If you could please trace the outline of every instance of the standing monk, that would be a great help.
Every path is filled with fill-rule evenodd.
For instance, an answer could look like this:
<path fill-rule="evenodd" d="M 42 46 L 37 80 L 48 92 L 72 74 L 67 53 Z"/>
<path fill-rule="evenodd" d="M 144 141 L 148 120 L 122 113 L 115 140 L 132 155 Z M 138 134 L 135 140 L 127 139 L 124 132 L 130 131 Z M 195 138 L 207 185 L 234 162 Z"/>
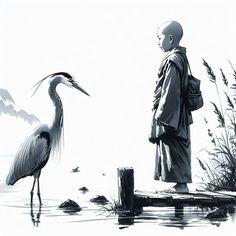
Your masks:
<path fill-rule="evenodd" d="M 149 138 L 150 142 L 155 143 L 157 147 L 156 152 L 155 174 L 154 178 L 158 181 L 161 176 L 161 180 L 165 182 L 172 182 L 177 183 L 171 188 L 164 191 L 168 192 L 185 193 L 189 191 L 186 183 L 192 183 L 191 174 L 191 152 L 190 131 L 189 126 L 192 122 L 191 112 L 187 108 L 184 99 L 184 93 L 185 93 L 188 80 L 188 63 L 186 55 L 186 48 L 179 46 L 179 43 L 183 35 L 183 30 L 180 24 L 175 21 L 169 21 L 162 24 L 158 29 L 158 34 L 159 46 L 166 54 L 160 66 L 158 75 L 158 79 L 156 83 L 155 96 L 153 108 L 153 127 L 152 134 L 155 130 L 155 135 Z"/>

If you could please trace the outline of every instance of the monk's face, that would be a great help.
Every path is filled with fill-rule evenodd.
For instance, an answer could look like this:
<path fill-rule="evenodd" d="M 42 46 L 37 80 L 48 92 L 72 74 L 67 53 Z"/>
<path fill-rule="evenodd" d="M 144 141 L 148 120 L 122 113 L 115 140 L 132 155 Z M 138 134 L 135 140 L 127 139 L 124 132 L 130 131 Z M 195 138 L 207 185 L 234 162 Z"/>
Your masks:
<path fill-rule="evenodd" d="M 161 49 L 165 52 L 167 52 L 171 50 L 173 49 L 171 48 L 173 48 L 171 35 L 168 35 L 163 33 L 159 31 L 157 36 L 158 38 L 158 44 Z"/>

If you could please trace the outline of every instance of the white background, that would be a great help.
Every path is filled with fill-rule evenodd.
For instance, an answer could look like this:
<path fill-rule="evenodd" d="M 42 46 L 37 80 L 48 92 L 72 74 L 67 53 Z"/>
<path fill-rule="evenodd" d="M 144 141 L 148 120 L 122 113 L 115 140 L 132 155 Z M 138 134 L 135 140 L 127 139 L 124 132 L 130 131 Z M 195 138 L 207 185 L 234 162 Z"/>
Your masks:
<path fill-rule="evenodd" d="M 226 76 L 233 77 L 228 60 L 236 65 L 235 45 L 236 37 L 235 1 L 204 0 L 135 0 L 107 0 L 101 1 L 85 0 L 0 0 L 0 87 L 8 90 L 21 108 L 39 117 L 42 122 L 49 123 L 53 114 L 53 108 L 47 93 L 47 81 L 32 98 L 32 86 L 46 75 L 60 71 L 70 72 L 77 81 L 91 96 L 90 98 L 78 92 L 62 85 L 57 87 L 64 106 L 65 125 L 65 145 L 60 162 L 56 166 L 52 161 L 43 169 L 41 180 L 42 191 L 47 196 L 61 189 L 70 189 L 70 183 L 62 182 L 64 177 L 72 167 L 79 165 L 81 170 L 81 177 L 100 188 L 103 184 L 93 179 L 95 173 L 111 172 L 115 175 L 116 168 L 122 166 L 132 166 L 135 170 L 135 184 L 145 189 L 150 184 L 156 188 L 158 184 L 153 180 L 155 146 L 147 141 L 150 128 L 152 100 L 159 65 L 164 55 L 158 47 L 156 34 L 158 25 L 168 20 L 177 20 L 183 25 L 184 35 L 181 45 L 186 47 L 193 74 L 202 81 L 202 89 L 205 101 L 205 107 L 193 113 L 194 123 L 192 127 L 193 167 L 193 175 L 197 175 L 198 169 L 196 156 L 206 155 L 198 151 L 208 145 L 207 132 L 202 116 L 209 118 L 214 128 L 214 121 L 209 101 L 216 99 L 214 87 L 209 81 L 202 63 L 202 58 L 208 61 L 219 77 L 219 67 L 225 70 Z M 13 118 L 4 115 L 0 117 L 0 154 L 14 154 L 18 147 L 33 127 Z M 4 179 L 7 171 L 0 168 L 0 179 Z M 116 188 L 116 181 L 111 177 L 110 187 Z M 27 184 L 31 187 L 31 178 Z"/>

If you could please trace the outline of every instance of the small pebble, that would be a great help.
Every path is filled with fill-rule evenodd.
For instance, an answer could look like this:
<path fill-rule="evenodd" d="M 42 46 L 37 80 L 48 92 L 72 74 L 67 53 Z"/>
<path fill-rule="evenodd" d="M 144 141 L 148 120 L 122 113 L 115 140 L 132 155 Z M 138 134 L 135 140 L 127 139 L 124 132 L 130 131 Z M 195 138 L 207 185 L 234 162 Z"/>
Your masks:
<path fill-rule="evenodd" d="M 84 193 L 88 192 L 89 191 L 87 187 L 86 189 L 85 185 L 84 187 L 79 188 L 79 192 L 80 191 Z"/>

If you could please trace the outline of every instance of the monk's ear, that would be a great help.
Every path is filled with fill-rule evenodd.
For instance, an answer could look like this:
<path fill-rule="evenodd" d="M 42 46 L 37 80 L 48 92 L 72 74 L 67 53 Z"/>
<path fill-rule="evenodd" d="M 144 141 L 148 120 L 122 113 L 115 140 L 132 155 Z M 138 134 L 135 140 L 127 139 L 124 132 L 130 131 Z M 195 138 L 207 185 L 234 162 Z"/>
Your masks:
<path fill-rule="evenodd" d="M 173 44 L 174 40 L 173 36 L 171 35 L 169 35 L 169 38 L 170 44 Z"/>

